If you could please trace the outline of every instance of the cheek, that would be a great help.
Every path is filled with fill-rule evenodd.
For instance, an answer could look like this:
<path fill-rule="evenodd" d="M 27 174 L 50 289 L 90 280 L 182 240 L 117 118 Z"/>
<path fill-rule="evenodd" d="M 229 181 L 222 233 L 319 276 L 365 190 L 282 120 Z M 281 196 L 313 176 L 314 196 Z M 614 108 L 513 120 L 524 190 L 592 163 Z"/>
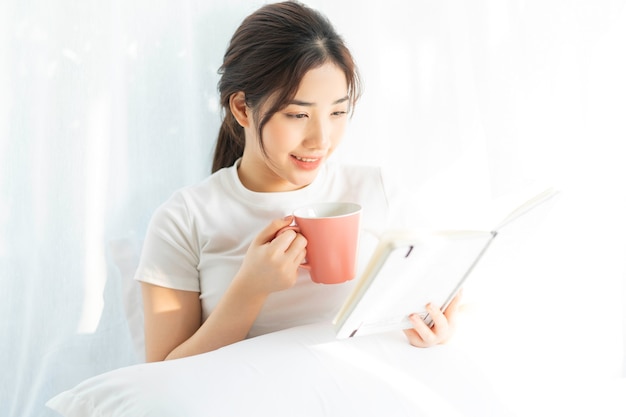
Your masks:
<path fill-rule="evenodd" d="M 269 122 L 264 131 L 264 144 L 267 150 L 273 149 L 278 150 L 290 149 L 297 145 L 299 136 L 297 131 L 288 125 L 277 123 L 270 125 Z"/>
<path fill-rule="evenodd" d="M 332 141 L 335 146 L 339 144 L 343 138 L 346 129 L 347 123 L 344 121 L 342 121 L 337 123 L 333 130 Z"/>

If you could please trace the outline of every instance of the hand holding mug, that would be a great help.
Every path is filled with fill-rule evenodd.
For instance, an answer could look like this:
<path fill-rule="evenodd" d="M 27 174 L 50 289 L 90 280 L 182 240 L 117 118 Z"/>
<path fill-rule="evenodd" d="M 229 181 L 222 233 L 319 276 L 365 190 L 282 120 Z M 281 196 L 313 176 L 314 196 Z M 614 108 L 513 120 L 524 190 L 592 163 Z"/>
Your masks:
<path fill-rule="evenodd" d="M 306 239 L 300 234 L 289 234 L 281 235 L 281 231 L 285 230 L 292 221 L 291 217 L 274 221 L 258 234 L 249 247 L 236 279 L 242 279 L 247 280 L 246 286 L 251 292 L 267 294 L 289 288 L 296 283 L 298 266 L 303 262 L 306 254 Z"/>
<path fill-rule="evenodd" d="M 296 226 L 289 226 L 280 230 L 277 235 L 289 229 L 295 230 L 303 235 L 307 239 L 306 254 L 306 262 L 300 266 L 309 269 L 313 282 L 328 284 L 337 284 L 353 279 L 356 274 L 356 265 L 360 224 L 361 206 L 354 203 L 320 203 L 296 209 L 293 214 Z"/>

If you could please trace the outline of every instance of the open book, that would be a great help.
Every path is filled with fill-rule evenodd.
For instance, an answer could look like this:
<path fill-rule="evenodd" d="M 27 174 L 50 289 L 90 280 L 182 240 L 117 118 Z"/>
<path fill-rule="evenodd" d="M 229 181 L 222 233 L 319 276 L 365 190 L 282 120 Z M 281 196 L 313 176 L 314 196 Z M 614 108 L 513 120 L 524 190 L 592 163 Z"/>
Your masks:
<path fill-rule="evenodd" d="M 358 281 L 335 318 L 334 323 L 338 338 L 343 338 L 385 331 L 412 328 L 408 314 L 419 313 L 430 326 L 432 322 L 424 307 L 429 301 L 440 305 L 444 311 L 496 237 L 504 227 L 553 197 L 557 192 L 550 188 L 534 196 L 515 209 L 494 227 L 484 230 L 447 230 L 428 232 L 391 232 L 383 235 Z"/>

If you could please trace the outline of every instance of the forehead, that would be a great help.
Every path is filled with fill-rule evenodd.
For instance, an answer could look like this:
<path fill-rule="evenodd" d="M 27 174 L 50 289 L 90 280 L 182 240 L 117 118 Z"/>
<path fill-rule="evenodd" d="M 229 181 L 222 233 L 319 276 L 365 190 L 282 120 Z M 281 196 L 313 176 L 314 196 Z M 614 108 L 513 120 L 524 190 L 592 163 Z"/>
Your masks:
<path fill-rule="evenodd" d="M 282 96 L 286 91 L 280 89 L 270 94 L 266 99 L 261 102 L 260 106 L 253 109 L 255 112 L 259 109 L 259 115 L 269 111 L 272 113 L 297 102 L 304 103 L 311 105 L 331 105 L 344 99 L 348 96 L 348 86 L 345 74 L 336 64 L 328 63 L 312 69 L 305 73 L 293 97 L 291 98 Z"/>
<path fill-rule="evenodd" d="M 348 91 L 348 87 L 346 77 L 342 69 L 332 63 L 326 63 L 319 67 L 314 68 L 310 70 L 305 74 L 300 83 L 296 92 L 294 99 L 305 102 L 316 104 L 331 104 L 345 97 Z"/>

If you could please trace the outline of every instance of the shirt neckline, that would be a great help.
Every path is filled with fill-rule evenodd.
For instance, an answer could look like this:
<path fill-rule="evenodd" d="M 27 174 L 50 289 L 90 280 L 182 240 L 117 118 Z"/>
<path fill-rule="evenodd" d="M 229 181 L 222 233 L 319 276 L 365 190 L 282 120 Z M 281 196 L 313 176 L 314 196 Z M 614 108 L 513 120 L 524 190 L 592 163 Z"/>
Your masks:
<path fill-rule="evenodd" d="M 264 206 L 268 204 L 274 205 L 281 202 L 286 204 L 301 201 L 307 201 L 310 196 L 316 195 L 323 185 L 327 177 L 328 173 L 327 160 L 322 166 L 313 182 L 306 186 L 296 190 L 280 192 L 257 192 L 247 189 L 241 182 L 237 170 L 242 158 L 238 158 L 233 165 L 227 168 L 224 177 L 228 189 L 232 191 L 235 196 L 247 204 L 259 206 Z"/>

